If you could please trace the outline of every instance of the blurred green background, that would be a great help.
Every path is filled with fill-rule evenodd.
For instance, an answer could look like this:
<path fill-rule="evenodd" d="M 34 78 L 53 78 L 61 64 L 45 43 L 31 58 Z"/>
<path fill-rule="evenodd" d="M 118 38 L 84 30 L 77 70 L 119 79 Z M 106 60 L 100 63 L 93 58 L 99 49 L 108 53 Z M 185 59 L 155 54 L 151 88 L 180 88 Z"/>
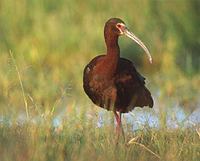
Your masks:
<path fill-rule="evenodd" d="M 0 161 L 28 161 L 45 161 L 67 160 L 86 161 L 90 160 L 102 161 L 106 160 L 113 161 L 147 161 L 154 160 L 186 161 L 191 160 L 198 161 L 200 157 L 199 141 L 200 135 L 199 123 L 200 89 L 200 0 L 103 0 L 97 1 L 89 0 L 0 0 Z M 149 63 L 143 50 L 126 37 L 120 37 L 121 56 L 133 61 L 139 72 L 147 78 L 146 83 L 151 92 L 155 102 L 154 109 L 138 108 L 129 114 L 123 116 L 123 126 L 125 130 L 126 142 L 120 141 L 116 144 L 113 114 L 96 107 L 88 98 L 82 89 L 82 75 L 84 67 L 92 58 L 106 51 L 104 42 L 103 31 L 105 22 L 112 17 L 119 17 L 125 22 L 132 32 L 140 38 L 150 50 L 153 58 L 153 64 Z"/>
<path fill-rule="evenodd" d="M 0 104 L 0 115 L 14 115 L 25 110 L 24 102 L 27 102 L 27 107 L 29 112 L 32 116 L 42 113 L 61 108 L 65 108 L 74 103 L 87 108 L 91 103 L 83 91 L 82 86 L 82 74 L 84 67 L 91 59 L 97 55 L 105 52 L 105 47 L 103 33 L 104 24 L 110 17 L 118 17 L 124 20 L 129 28 L 147 45 L 150 50 L 153 57 L 153 65 L 149 64 L 144 52 L 135 44 L 129 39 L 124 37 L 120 37 L 121 56 L 130 59 L 136 64 L 136 68 L 147 78 L 147 85 L 156 101 L 156 106 L 166 108 L 178 104 L 186 109 L 190 111 L 199 106 L 200 88 L 200 9 L 200 1 L 196 0 L 123 0 L 109 1 L 105 0 L 97 1 L 89 0 L 85 1 L 79 0 L 74 1 L 68 0 L 22 0 L 18 1 L 8 0 L 1 0 L 0 3 Z M 24 91 L 24 96 L 20 85 L 19 74 L 21 78 Z M 15 70 L 17 65 L 19 73 Z"/>

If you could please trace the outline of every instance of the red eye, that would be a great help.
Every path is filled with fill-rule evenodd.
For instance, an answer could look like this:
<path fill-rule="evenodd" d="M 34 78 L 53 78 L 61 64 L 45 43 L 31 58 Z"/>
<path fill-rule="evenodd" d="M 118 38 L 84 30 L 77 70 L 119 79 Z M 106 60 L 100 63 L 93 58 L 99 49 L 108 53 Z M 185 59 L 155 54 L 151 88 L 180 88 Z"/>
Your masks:
<path fill-rule="evenodd" d="M 123 26 L 121 24 L 117 24 L 117 27 L 120 28 Z"/>

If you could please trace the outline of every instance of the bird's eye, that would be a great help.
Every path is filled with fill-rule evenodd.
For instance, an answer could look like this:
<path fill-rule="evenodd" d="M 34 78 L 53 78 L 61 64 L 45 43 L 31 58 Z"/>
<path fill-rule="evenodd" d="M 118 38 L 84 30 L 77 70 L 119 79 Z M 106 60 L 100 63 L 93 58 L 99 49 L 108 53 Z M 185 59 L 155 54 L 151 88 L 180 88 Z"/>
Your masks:
<path fill-rule="evenodd" d="M 123 26 L 121 24 L 117 24 L 117 28 L 121 28 Z"/>
<path fill-rule="evenodd" d="M 119 24 L 116 24 L 116 27 L 118 31 L 116 31 L 120 34 L 118 35 L 122 35 L 124 33 L 125 25 L 121 23 L 117 23 Z"/>

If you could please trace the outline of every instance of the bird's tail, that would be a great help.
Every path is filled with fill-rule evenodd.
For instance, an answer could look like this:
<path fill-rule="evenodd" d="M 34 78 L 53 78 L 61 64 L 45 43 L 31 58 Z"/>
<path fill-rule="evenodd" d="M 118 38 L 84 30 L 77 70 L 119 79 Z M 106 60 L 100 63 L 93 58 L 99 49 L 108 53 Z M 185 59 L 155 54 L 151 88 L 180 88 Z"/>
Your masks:
<path fill-rule="evenodd" d="M 153 100 L 153 99 L 149 90 L 145 87 L 144 87 L 140 89 L 137 94 L 137 97 L 135 105 L 140 107 L 147 106 L 151 107 L 152 108 L 154 103 Z"/>

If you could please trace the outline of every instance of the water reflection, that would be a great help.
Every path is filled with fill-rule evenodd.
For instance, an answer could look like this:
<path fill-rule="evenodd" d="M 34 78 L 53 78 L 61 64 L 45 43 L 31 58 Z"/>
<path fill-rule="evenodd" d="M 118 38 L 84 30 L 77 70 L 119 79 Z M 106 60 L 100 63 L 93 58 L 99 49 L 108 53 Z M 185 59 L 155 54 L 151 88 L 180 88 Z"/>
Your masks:
<path fill-rule="evenodd" d="M 144 129 L 145 127 L 154 128 L 159 128 L 162 126 L 161 117 L 163 117 L 158 109 L 158 108 L 153 109 L 145 108 L 135 108 L 132 112 L 125 114 L 123 114 L 122 121 L 125 124 L 132 128 L 133 131 Z M 189 127 L 200 126 L 200 107 L 196 108 L 197 109 L 190 114 L 186 113 L 183 108 L 177 105 L 172 108 L 167 108 L 165 112 L 165 118 L 166 127 L 171 129 L 178 128 L 187 128 Z M 11 126 L 14 121 L 18 124 L 18 125 L 22 125 L 28 122 L 27 118 L 25 113 L 21 113 L 15 120 L 13 120 L 10 118 L 5 116 L 1 116 L 0 119 L 0 124 Z M 99 128 L 107 124 L 111 124 L 113 120 L 111 117 L 108 117 L 109 112 L 105 111 L 107 110 L 100 109 L 98 113 L 96 124 L 96 127 Z M 61 111 L 59 114 L 54 117 L 52 123 L 53 127 L 58 128 L 56 127 L 62 126 L 63 122 L 63 120 L 67 117 L 65 111 Z M 46 117 L 43 116 L 39 117 L 35 117 L 28 121 L 35 124 L 45 123 L 45 118 Z M 90 117 L 89 114 L 88 117 Z"/>
<path fill-rule="evenodd" d="M 142 108 L 136 108 L 131 112 L 123 115 L 122 122 L 131 125 L 133 131 L 142 129 L 146 127 L 153 128 L 158 128 L 162 126 L 160 117 L 162 117 L 160 112 L 158 111 L 146 108 L 140 109 Z M 200 108 L 198 108 L 190 114 L 188 114 L 184 111 L 182 107 L 176 106 L 174 108 L 170 108 L 166 109 L 165 113 L 166 117 L 165 124 L 166 122 L 166 127 L 171 129 L 178 128 L 185 128 L 189 127 L 198 126 L 200 125 Z M 99 114 L 97 125 L 97 127 L 100 127 L 111 122 L 102 117 L 108 112 L 102 110 Z"/>

